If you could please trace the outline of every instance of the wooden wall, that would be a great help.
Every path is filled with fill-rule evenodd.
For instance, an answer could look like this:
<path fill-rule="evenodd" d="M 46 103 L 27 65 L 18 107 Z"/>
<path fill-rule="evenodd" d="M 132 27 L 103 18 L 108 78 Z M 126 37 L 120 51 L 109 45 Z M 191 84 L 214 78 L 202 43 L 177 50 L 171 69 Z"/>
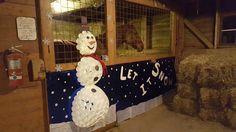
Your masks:
<path fill-rule="evenodd" d="M 190 22 L 202 32 L 210 42 L 214 43 L 214 15 L 210 16 L 206 15 L 208 16 L 199 16 L 192 18 L 187 18 Z M 189 29 L 185 27 L 184 30 L 184 48 L 187 49 L 201 49 L 205 48 L 201 41 L 195 36 L 194 35 Z"/>
<path fill-rule="evenodd" d="M 6 1 L 0 4 L 0 132 L 7 132 L 42 132 L 47 130 L 47 120 L 45 119 L 46 115 L 44 111 L 44 104 L 43 89 L 42 85 L 40 81 L 34 82 L 29 82 L 28 75 L 27 66 L 30 59 L 39 58 L 39 47 L 38 40 L 32 41 L 22 41 L 18 40 L 17 36 L 16 27 L 16 17 L 21 16 L 32 17 L 36 18 L 35 5 L 35 0 L 4 0 Z M 24 57 L 23 61 L 24 85 L 15 90 L 8 87 L 8 80 L 6 72 L 3 66 L 3 51 L 7 49 L 13 45 L 24 45 L 20 49 L 24 52 L 28 53 L 29 55 Z"/>

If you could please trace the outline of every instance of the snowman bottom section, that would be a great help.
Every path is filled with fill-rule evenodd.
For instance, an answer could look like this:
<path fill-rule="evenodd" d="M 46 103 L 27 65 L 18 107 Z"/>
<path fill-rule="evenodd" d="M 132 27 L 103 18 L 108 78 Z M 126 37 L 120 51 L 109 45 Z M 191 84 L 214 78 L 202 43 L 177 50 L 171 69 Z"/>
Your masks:
<path fill-rule="evenodd" d="M 94 85 L 88 85 L 90 86 L 86 86 L 79 91 L 74 98 L 74 100 L 72 103 L 72 119 L 75 124 L 79 127 L 89 127 L 93 126 L 98 122 L 103 119 L 104 119 L 109 109 L 109 101 L 106 95 L 98 86 Z"/>

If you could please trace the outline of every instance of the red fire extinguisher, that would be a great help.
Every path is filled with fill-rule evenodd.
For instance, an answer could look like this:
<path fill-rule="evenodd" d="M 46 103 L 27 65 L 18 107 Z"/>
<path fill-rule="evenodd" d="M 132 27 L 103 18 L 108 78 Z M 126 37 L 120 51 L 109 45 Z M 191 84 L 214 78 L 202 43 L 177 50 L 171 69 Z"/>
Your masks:
<path fill-rule="evenodd" d="M 22 85 L 23 85 L 23 79 L 22 64 L 23 52 L 19 50 L 14 47 L 12 47 L 6 51 L 4 56 L 6 68 L 8 74 L 9 82 L 9 87 L 14 88 L 16 88 Z"/>

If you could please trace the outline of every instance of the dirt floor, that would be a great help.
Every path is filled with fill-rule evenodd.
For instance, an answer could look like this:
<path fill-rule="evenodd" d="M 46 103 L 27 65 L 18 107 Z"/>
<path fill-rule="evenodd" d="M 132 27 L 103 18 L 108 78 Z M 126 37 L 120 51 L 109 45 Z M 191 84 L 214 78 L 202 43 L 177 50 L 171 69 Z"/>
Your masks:
<path fill-rule="evenodd" d="M 111 129 L 106 132 L 236 132 L 236 130 L 232 130 L 223 126 L 220 123 L 203 121 L 198 118 L 194 117 L 195 118 L 192 117 L 176 113 L 170 111 L 163 105 L 161 105 L 151 110 L 132 119 L 123 122 L 117 127 Z"/>

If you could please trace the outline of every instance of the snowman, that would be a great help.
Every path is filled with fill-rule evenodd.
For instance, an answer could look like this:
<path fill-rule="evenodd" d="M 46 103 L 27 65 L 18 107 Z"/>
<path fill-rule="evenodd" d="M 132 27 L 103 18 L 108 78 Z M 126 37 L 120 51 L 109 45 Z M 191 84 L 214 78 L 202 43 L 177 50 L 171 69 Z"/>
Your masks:
<path fill-rule="evenodd" d="M 100 121 L 105 118 L 109 108 L 109 101 L 105 93 L 99 87 L 95 85 L 101 78 L 104 73 L 105 65 L 95 53 L 97 47 L 97 43 L 95 37 L 91 32 L 87 31 L 81 31 L 83 32 L 78 35 L 78 39 L 76 40 L 77 44 L 76 48 L 80 51 L 80 53 L 82 56 L 81 60 L 78 63 L 76 68 L 77 74 L 76 72 L 77 79 L 84 88 L 77 92 L 72 103 L 72 119 L 75 124 L 79 127 L 89 127 L 93 126 Z"/>

